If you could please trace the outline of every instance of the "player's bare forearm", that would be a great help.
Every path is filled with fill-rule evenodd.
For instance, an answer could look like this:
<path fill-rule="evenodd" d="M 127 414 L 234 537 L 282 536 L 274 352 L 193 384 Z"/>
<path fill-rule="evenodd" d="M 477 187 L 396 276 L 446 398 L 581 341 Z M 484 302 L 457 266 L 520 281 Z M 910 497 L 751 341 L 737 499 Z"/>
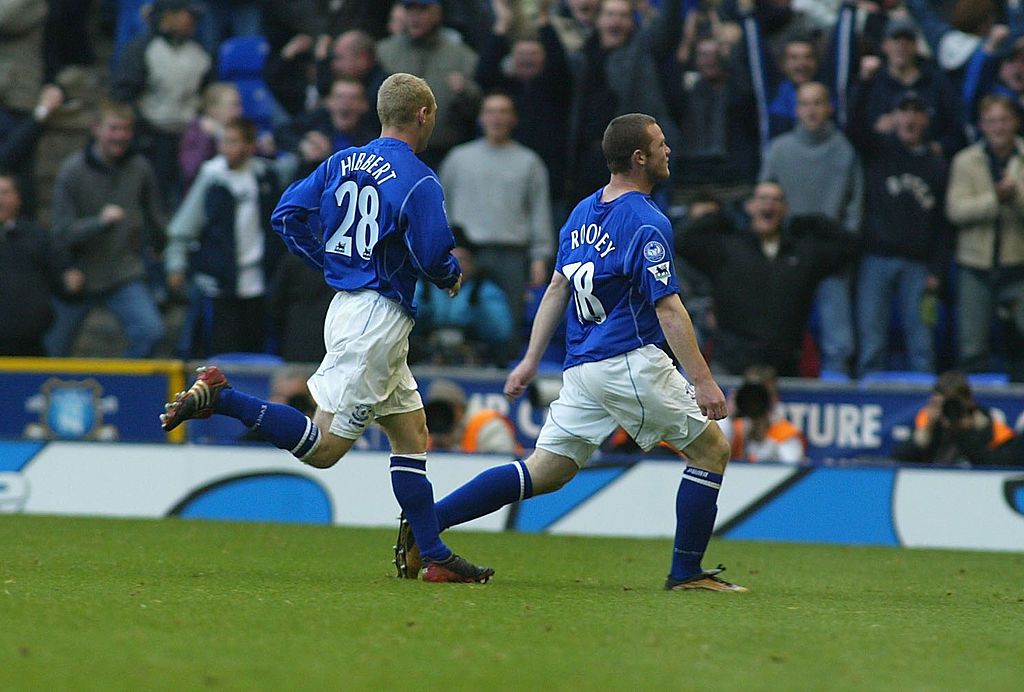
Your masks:
<path fill-rule="evenodd" d="M 569 299 L 569 284 L 562 274 L 555 272 L 542 298 L 533 323 L 528 347 L 524 359 L 538 362 L 549 344 L 552 337 L 563 317 Z"/>
<path fill-rule="evenodd" d="M 569 283 L 560 273 L 555 273 L 543 296 L 533 323 L 528 347 L 523 359 L 508 376 L 504 389 L 505 396 L 513 400 L 522 394 L 535 377 L 541 357 L 563 317 L 569 296 Z"/>
<path fill-rule="evenodd" d="M 723 419 L 727 412 L 726 400 L 720 388 L 715 381 L 705 360 L 699 349 L 691 320 L 678 295 L 674 294 L 659 299 L 656 304 L 656 313 L 669 346 L 678 359 L 696 389 L 697 402 L 703 414 L 713 419 Z"/>

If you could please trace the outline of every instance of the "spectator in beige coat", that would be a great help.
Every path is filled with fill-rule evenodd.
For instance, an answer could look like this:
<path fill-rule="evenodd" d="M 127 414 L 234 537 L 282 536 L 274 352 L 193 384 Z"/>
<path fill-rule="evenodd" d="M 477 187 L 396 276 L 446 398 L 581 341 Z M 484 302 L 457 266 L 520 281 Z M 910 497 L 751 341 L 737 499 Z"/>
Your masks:
<path fill-rule="evenodd" d="M 1014 381 L 1024 381 L 1024 140 L 1017 136 L 1020 123 L 1015 105 L 1004 95 L 989 95 L 981 101 L 979 124 L 984 139 L 958 153 L 953 159 L 946 202 L 947 216 L 957 228 L 957 316 L 960 367 L 967 372 L 992 370 L 991 326 L 996 316 L 1003 324 L 1003 344 L 1007 370 Z"/>

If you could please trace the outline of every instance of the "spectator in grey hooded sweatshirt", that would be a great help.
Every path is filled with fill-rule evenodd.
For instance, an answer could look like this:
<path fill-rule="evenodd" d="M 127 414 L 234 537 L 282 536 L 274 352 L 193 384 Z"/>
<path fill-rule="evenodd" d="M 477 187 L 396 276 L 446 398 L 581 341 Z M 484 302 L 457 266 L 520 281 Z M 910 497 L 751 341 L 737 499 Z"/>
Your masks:
<path fill-rule="evenodd" d="M 798 123 L 795 129 L 774 139 L 770 145 L 763 161 L 759 179 L 777 181 L 785 191 L 791 215 L 821 214 L 835 221 L 851 234 L 860 234 L 863 206 L 863 183 L 861 167 L 852 145 L 831 121 L 832 107 L 828 88 L 817 82 L 809 82 L 800 86 L 797 93 L 797 111 Z M 822 370 L 848 374 L 854 349 L 854 337 L 850 270 L 844 270 L 824 280 L 819 286 L 815 300 L 820 323 L 819 346 L 822 352 Z"/>

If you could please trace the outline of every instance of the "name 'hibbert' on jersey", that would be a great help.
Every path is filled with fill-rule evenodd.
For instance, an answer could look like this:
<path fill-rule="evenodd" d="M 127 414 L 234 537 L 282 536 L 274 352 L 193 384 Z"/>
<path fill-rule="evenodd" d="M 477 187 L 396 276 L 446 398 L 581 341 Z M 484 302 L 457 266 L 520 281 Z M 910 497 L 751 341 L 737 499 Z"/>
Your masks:
<path fill-rule="evenodd" d="M 340 164 L 340 172 L 342 177 L 359 170 L 368 172 L 379 185 L 397 177 L 397 173 L 392 170 L 392 164 L 379 155 L 365 152 L 359 152 L 348 155 Z"/>
<path fill-rule="evenodd" d="M 593 246 L 595 250 L 600 253 L 600 257 L 604 258 L 616 249 L 612 242 L 608 233 L 604 232 L 601 226 L 592 223 L 570 231 L 570 236 L 572 249 L 576 249 L 583 244 L 588 244 Z"/>

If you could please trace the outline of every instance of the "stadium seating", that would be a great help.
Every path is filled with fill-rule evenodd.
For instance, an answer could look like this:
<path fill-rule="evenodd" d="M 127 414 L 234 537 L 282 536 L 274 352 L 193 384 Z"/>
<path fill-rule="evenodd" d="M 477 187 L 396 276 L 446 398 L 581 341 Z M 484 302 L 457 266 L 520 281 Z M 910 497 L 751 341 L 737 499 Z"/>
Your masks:
<path fill-rule="evenodd" d="M 281 108 L 274 98 L 263 76 L 263 71 L 270 48 L 265 38 L 258 36 L 229 38 L 221 44 L 218 59 L 218 79 L 234 83 L 240 91 L 244 115 L 256 123 L 260 133 L 273 129 L 275 112 L 280 112 Z"/>

